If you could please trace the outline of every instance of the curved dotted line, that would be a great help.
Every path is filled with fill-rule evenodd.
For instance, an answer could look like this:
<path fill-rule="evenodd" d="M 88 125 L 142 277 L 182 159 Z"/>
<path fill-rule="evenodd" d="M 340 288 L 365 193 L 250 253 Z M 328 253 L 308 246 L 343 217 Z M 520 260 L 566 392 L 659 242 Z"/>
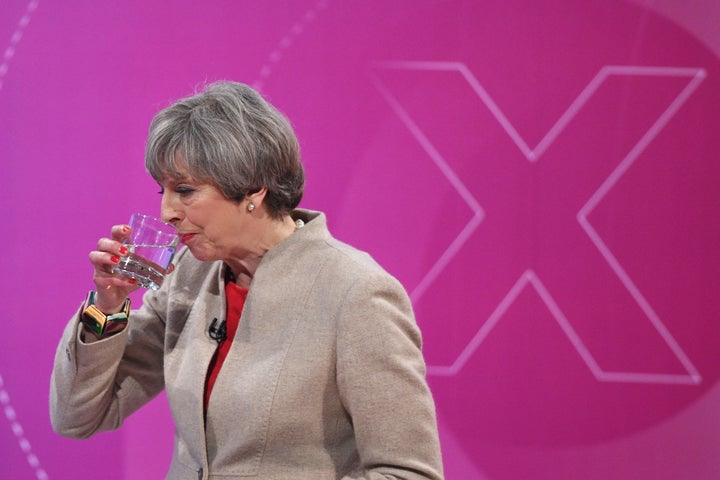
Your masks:
<path fill-rule="evenodd" d="M 28 4 L 25 12 L 19 21 L 16 29 L 11 38 L 10 45 L 5 50 L 0 67 L 0 90 L 2 90 L 4 78 L 9 68 L 8 64 L 15 54 L 16 48 L 22 37 L 24 29 L 26 28 L 30 21 L 31 14 L 36 10 L 40 0 L 31 0 Z"/>
<path fill-rule="evenodd" d="M 260 71 L 259 78 L 253 83 L 253 87 L 258 91 L 262 90 L 265 82 L 272 73 L 274 68 L 280 61 L 283 57 L 283 53 L 292 46 L 295 39 L 304 32 L 309 25 L 317 18 L 319 12 L 327 7 L 328 0 L 318 0 L 302 17 L 302 19 L 294 24 L 290 29 L 290 33 L 282 37 L 275 49 L 271 53 Z"/>
<path fill-rule="evenodd" d="M 2 408 L 5 416 L 10 424 L 10 427 L 18 442 L 20 448 L 25 455 L 28 463 L 35 471 L 35 475 L 38 480 L 47 480 L 48 476 L 45 470 L 40 466 L 40 462 L 37 456 L 33 453 L 31 445 L 29 441 L 25 436 L 23 427 L 17 419 L 17 415 L 15 410 L 10 402 L 10 397 L 7 391 L 4 387 L 4 381 L 0 374 L 0 405 Z M 9 62 L 14 57 L 17 46 L 22 38 L 23 32 L 28 25 L 30 21 L 31 14 L 36 10 L 39 3 L 39 0 L 31 0 L 28 4 L 24 14 L 20 19 L 10 41 L 10 45 L 5 49 L 0 66 L 0 90 L 2 90 L 4 78 L 9 70 Z"/>
<path fill-rule="evenodd" d="M 39 480 L 47 480 L 48 476 L 44 469 L 41 468 L 39 458 L 33 453 L 31 445 L 24 434 L 24 429 L 17 419 L 15 410 L 10 402 L 10 398 L 8 393 L 4 386 L 4 381 L 0 374 L 0 405 L 2 406 L 5 416 L 10 423 L 10 427 L 18 442 L 21 449 L 26 456 L 28 463 L 35 471 L 36 478 Z"/>

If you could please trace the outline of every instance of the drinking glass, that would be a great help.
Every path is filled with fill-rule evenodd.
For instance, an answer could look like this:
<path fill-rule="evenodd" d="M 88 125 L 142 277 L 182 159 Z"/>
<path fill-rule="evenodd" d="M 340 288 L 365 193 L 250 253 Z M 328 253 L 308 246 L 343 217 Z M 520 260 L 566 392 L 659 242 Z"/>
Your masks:
<path fill-rule="evenodd" d="M 164 222 L 160 219 L 142 213 L 135 213 L 131 216 L 129 224 L 132 230 L 129 237 L 123 242 L 128 249 L 128 254 L 122 257 L 113 270 L 114 273 L 136 279 L 140 286 L 154 290 L 158 290 L 161 286 L 180 242 L 180 239 L 172 225 Z"/>

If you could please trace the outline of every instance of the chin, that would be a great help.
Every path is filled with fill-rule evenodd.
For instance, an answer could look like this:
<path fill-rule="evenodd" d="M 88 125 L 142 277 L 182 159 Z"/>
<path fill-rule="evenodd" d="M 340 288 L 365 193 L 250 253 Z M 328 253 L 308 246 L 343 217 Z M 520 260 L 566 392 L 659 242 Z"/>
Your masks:
<path fill-rule="evenodd" d="M 191 253 L 197 260 L 202 261 L 214 261 L 219 259 L 216 256 L 202 249 L 192 248 L 193 247 L 188 247 Z"/>

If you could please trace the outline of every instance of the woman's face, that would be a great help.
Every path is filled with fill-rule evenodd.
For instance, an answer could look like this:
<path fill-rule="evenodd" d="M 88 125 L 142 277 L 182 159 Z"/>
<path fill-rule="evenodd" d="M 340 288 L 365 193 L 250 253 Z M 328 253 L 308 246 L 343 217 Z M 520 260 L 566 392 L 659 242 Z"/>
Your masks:
<path fill-rule="evenodd" d="M 226 260 L 247 254 L 251 233 L 248 228 L 252 222 L 247 222 L 248 214 L 245 201 L 237 202 L 230 200 L 214 185 L 197 181 L 188 176 L 181 178 L 165 178 L 161 183 L 161 213 L 163 220 L 175 226 L 183 242 L 197 259 L 203 261 Z"/>

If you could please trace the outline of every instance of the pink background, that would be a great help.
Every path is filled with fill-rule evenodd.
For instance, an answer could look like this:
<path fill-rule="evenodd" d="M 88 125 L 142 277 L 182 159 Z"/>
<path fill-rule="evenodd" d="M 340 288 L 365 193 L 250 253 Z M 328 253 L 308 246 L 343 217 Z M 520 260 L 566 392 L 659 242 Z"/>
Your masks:
<path fill-rule="evenodd" d="M 134 210 L 158 213 L 157 186 L 144 172 L 142 157 L 147 126 L 154 112 L 208 80 L 231 79 L 253 84 L 291 118 L 300 139 L 309 182 L 302 206 L 326 211 L 335 236 L 373 253 L 410 291 L 424 335 L 430 383 L 436 398 L 447 479 L 720 479 L 720 254 L 720 159 L 720 2 L 688 0 L 291 1 L 127 2 L 6 0 L 0 6 L 0 207 L 3 216 L 0 255 L 2 303 L 0 345 L 0 478 L 25 479 L 103 478 L 114 479 L 162 478 L 171 456 L 172 427 L 164 396 L 128 420 L 124 428 L 83 442 L 61 438 L 50 430 L 47 400 L 53 353 L 66 319 L 92 285 L 87 253 L 112 224 L 125 221 Z"/>

